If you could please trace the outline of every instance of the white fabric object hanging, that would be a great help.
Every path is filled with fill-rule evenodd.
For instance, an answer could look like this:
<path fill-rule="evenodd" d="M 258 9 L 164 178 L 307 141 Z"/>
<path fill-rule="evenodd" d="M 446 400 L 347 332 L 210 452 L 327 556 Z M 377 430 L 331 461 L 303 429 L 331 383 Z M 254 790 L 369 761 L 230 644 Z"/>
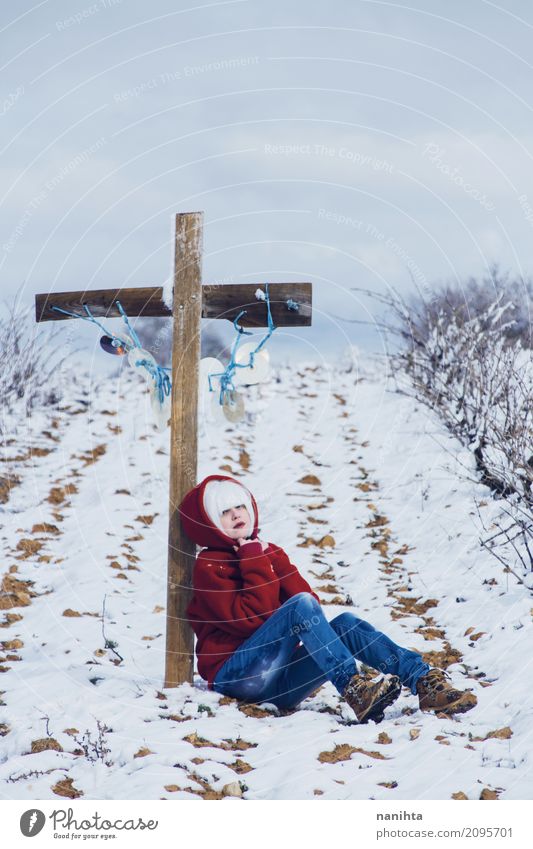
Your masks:
<path fill-rule="evenodd" d="M 142 348 L 134 347 L 129 351 L 127 355 L 129 363 L 143 378 L 153 382 L 153 378 L 148 369 L 143 365 L 137 365 L 137 362 L 144 360 L 153 365 L 154 369 L 156 368 L 157 364 L 155 359 L 151 353 Z"/>
<path fill-rule="evenodd" d="M 233 377 L 234 386 L 253 385 L 263 382 L 268 379 L 270 372 L 270 358 L 267 349 L 262 349 L 254 355 L 254 360 L 253 367 L 244 367 L 236 368 Z M 248 363 L 250 358 L 250 354 L 257 346 L 252 343 L 245 343 L 238 348 L 235 357 L 235 363 L 242 364 Z"/>
<path fill-rule="evenodd" d="M 168 424 L 168 420 L 170 416 L 171 402 L 171 396 L 164 395 L 162 404 L 159 399 L 159 391 L 149 367 L 152 366 L 154 373 L 157 367 L 157 363 L 153 355 L 147 350 L 138 347 L 134 347 L 127 353 L 128 361 L 132 368 L 150 384 L 150 404 L 152 411 L 154 423 L 158 431 L 164 431 Z M 148 368 L 140 362 L 144 360 L 149 365 Z"/>
<path fill-rule="evenodd" d="M 223 408 L 219 401 L 220 393 L 220 386 L 216 383 L 215 391 L 211 393 L 212 397 L 209 405 L 210 411 L 210 421 L 216 425 L 227 425 L 227 420 L 224 415 Z"/>
<path fill-rule="evenodd" d="M 211 380 L 212 391 L 210 391 L 209 384 L 209 375 L 224 373 L 224 366 L 218 359 L 211 357 L 205 357 L 200 360 L 199 375 L 198 416 L 200 423 L 218 423 L 220 424 L 225 422 L 219 402 L 220 388 L 220 377 L 212 377 Z"/>
<path fill-rule="evenodd" d="M 168 425 L 168 423 L 171 411 L 171 395 L 164 395 L 162 404 L 159 397 L 159 390 L 154 382 L 150 389 L 150 401 L 154 419 L 157 430 L 161 432 L 165 430 Z"/>
<path fill-rule="evenodd" d="M 244 397 L 239 393 L 235 392 L 231 392 L 226 395 L 222 408 L 223 414 L 228 421 L 234 423 L 243 419 L 245 414 L 245 410 Z"/>

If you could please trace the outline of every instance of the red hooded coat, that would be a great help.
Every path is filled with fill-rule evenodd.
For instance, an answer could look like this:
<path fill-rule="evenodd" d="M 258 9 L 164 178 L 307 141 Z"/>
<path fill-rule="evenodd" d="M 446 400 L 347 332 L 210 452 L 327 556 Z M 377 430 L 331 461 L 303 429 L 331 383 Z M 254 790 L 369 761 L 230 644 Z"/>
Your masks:
<path fill-rule="evenodd" d="M 199 674 L 208 681 L 209 690 L 219 669 L 237 648 L 260 627 L 281 604 L 293 595 L 303 592 L 311 593 L 319 600 L 282 548 L 270 542 L 264 553 L 260 543 L 249 543 L 237 552 L 233 548 L 235 541 L 213 524 L 205 510 L 203 500 L 204 486 L 211 480 L 229 480 L 242 486 L 241 482 L 230 477 L 216 474 L 209 476 L 187 493 L 179 507 L 183 531 L 203 549 L 197 555 L 193 577 L 193 597 L 187 609 L 188 618 L 197 638 L 196 650 Z M 258 509 L 253 495 L 249 493 L 254 510 L 252 538 L 258 535 Z"/>

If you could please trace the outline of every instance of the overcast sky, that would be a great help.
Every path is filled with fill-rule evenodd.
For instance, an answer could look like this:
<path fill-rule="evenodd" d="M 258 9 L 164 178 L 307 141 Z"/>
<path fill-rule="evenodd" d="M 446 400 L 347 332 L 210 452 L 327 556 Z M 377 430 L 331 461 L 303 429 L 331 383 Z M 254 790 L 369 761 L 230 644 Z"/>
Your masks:
<path fill-rule="evenodd" d="M 21 290 L 24 301 L 31 302 L 35 292 L 163 284 L 171 275 L 173 213 L 205 210 L 203 282 L 313 281 L 314 287 L 314 327 L 286 335 L 280 329 L 274 352 L 290 342 L 299 357 L 338 355 L 348 340 L 377 351 L 382 343 L 363 326 L 344 323 L 339 316 L 370 320 L 377 307 L 350 290 L 353 285 L 383 292 L 390 284 L 407 293 L 415 281 L 424 292 L 435 281 L 485 274 L 493 261 L 517 274 L 530 275 L 533 266 L 532 67 L 533 7 L 525 0 L 423 0 L 409 3 L 353 0 L 314 3 L 307 0 L 236 0 L 208 3 L 185 0 L 21 1 L 1 6 L 0 208 L 0 281 L 5 297 Z"/>

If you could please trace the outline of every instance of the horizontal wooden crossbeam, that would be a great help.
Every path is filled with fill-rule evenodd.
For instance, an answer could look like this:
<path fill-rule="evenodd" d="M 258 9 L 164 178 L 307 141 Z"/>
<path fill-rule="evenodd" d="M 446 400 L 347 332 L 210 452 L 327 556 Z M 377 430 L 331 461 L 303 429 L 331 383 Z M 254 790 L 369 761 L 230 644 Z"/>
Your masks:
<path fill-rule="evenodd" d="M 53 305 L 72 312 L 83 313 L 83 304 L 87 305 L 95 317 L 121 317 L 115 301 L 119 301 L 128 316 L 159 317 L 172 317 L 172 310 L 163 302 L 163 287 L 144 287 L 40 294 L 35 295 L 36 322 L 65 320 L 71 317 L 52 310 Z M 267 327 L 267 310 L 265 301 L 255 299 L 255 292 L 259 288 L 265 291 L 264 283 L 253 284 L 203 284 L 202 289 L 202 302 L 201 317 L 211 319 L 225 319 L 233 321 L 242 309 L 248 311 L 238 321 L 245 327 Z M 276 326 L 309 326 L 312 322 L 312 283 L 268 283 L 272 317 Z M 286 302 L 290 299 L 298 305 L 298 310 L 290 309 Z"/>

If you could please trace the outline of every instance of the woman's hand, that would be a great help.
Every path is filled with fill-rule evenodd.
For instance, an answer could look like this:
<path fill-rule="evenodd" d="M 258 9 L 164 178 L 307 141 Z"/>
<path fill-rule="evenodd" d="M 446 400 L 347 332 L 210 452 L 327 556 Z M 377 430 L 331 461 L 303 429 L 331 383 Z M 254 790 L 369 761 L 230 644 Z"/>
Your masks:
<path fill-rule="evenodd" d="M 238 538 L 237 541 L 238 544 L 233 546 L 234 550 L 237 551 L 241 548 L 248 543 L 257 542 L 261 544 L 263 551 L 264 551 L 268 548 L 268 544 L 256 537 L 248 539 L 242 538 Z"/>

